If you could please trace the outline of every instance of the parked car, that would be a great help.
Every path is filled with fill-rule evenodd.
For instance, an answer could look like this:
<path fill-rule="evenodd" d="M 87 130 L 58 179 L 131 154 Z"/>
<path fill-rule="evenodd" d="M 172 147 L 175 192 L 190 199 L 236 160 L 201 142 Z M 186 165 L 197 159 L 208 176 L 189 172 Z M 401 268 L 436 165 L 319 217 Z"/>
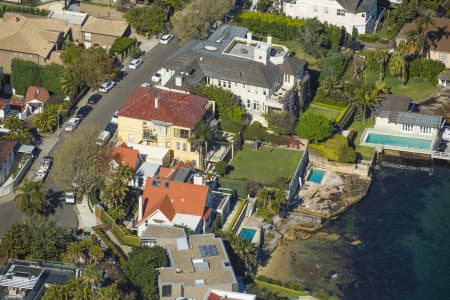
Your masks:
<path fill-rule="evenodd" d="M 65 194 L 65 203 L 68 204 L 75 204 L 76 201 L 74 192 L 70 191 L 66 191 Z"/>
<path fill-rule="evenodd" d="M 116 83 L 114 81 L 110 80 L 108 81 L 107 81 L 101 84 L 98 90 L 100 91 L 98 92 L 102 92 L 104 93 L 108 92 L 114 87 Z"/>
<path fill-rule="evenodd" d="M 170 34 L 165 34 L 160 37 L 160 43 L 163 44 L 169 44 L 169 43 L 174 37 L 174 35 Z"/>
<path fill-rule="evenodd" d="M 45 156 L 42 161 L 41 163 L 41 167 L 48 169 L 50 169 L 51 166 L 53 162 L 53 158 L 49 156 Z"/>
<path fill-rule="evenodd" d="M 100 100 L 102 96 L 99 94 L 94 94 L 90 96 L 88 100 L 88 104 L 90 104 L 94 105 Z"/>
<path fill-rule="evenodd" d="M 105 130 L 106 131 L 107 131 L 111 133 L 112 134 L 114 133 L 117 128 L 117 124 L 110 122 L 106 125 Z"/>
<path fill-rule="evenodd" d="M 79 118 L 71 118 L 66 124 L 64 128 L 65 131 L 72 131 L 78 126 L 81 121 L 81 119 Z"/>
<path fill-rule="evenodd" d="M 157 72 L 155 72 L 152 77 L 151 80 L 156 83 L 159 83 L 161 80 L 161 74 Z"/>
<path fill-rule="evenodd" d="M 138 68 L 143 62 L 143 60 L 141 59 L 132 59 L 128 67 L 129 69 L 133 69 L 134 70 Z"/>
<path fill-rule="evenodd" d="M 81 107 L 78 111 L 76 116 L 81 119 L 86 117 L 92 109 L 92 107 L 88 105 L 84 105 L 86 106 Z"/>
<path fill-rule="evenodd" d="M 143 83 L 139 86 L 149 88 L 153 86 L 149 83 L 147 82 L 145 82 Z"/>

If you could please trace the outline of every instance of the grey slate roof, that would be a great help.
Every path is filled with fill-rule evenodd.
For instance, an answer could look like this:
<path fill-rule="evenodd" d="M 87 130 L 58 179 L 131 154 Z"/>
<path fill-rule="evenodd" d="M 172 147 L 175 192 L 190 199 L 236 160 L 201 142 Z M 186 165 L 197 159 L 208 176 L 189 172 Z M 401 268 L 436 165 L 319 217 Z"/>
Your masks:
<path fill-rule="evenodd" d="M 367 11 L 377 3 L 377 0 L 336 0 L 345 10 L 352 13 L 356 13 L 363 12 Z"/>
<path fill-rule="evenodd" d="M 281 69 L 285 74 L 296 75 L 300 73 L 305 69 L 306 65 L 306 61 L 299 60 L 295 58 L 291 57 L 287 57 L 281 67 Z"/>
<path fill-rule="evenodd" d="M 273 64 L 269 61 L 266 65 L 248 59 L 222 54 L 223 51 L 235 37 L 245 37 L 248 28 L 237 26 L 226 25 L 221 27 L 206 41 L 194 40 L 187 43 L 167 59 L 164 67 L 174 70 L 178 73 L 189 73 L 189 76 L 185 76 L 186 85 L 194 85 L 199 83 L 205 76 L 212 77 L 228 81 L 239 82 L 250 85 L 267 88 L 272 88 L 280 81 L 285 69 L 290 74 L 304 69 L 306 62 L 298 60 L 294 58 L 288 58 L 284 65 L 278 66 Z M 205 46 L 215 47 L 218 50 L 212 51 L 205 49 Z"/>
<path fill-rule="evenodd" d="M 387 111 L 388 112 L 405 112 L 409 111 L 410 104 L 411 100 L 411 98 L 407 96 L 401 96 L 389 94 L 384 97 L 384 98 L 379 104 L 377 108 L 378 111 L 382 114 Z"/>
<path fill-rule="evenodd" d="M 441 124 L 442 124 L 443 118 L 442 116 L 431 115 L 427 115 L 418 113 L 406 112 L 399 112 L 396 116 L 396 118 L 395 123 L 400 124 L 408 124 L 416 126 L 421 126 L 435 128 L 440 128 Z"/>

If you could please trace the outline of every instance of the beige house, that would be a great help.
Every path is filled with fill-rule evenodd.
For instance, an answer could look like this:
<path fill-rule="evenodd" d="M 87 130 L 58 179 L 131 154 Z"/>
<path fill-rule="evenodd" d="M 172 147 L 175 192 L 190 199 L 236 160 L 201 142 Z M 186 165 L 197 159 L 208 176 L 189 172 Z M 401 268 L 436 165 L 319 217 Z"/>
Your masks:
<path fill-rule="evenodd" d="M 204 116 L 213 110 L 213 104 L 204 98 L 183 93 L 170 91 L 154 88 L 137 87 L 119 111 L 118 116 L 118 136 L 120 140 L 128 144 L 132 143 L 144 144 L 149 146 L 170 149 L 173 158 L 182 161 L 189 161 L 198 167 L 200 158 L 199 152 L 192 149 L 190 139 L 193 130 Z"/>
<path fill-rule="evenodd" d="M 67 22 L 69 27 L 70 27 L 71 31 L 72 40 L 76 43 L 81 43 L 82 39 L 81 28 L 87 19 L 89 15 L 85 13 L 75 12 L 67 10 L 54 10 L 49 14 L 49 18 L 61 20 Z"/>
<path fill-rule="evenodd" d="M 31 61 L 41 65 L 51 62 L 51 58 L 52 52 L 60 49 L 64 40 L 70 33 L 70 29 L 66 21 L 51 19 L 44 17 L 31 17 L 13 13 L 5 13 L 2 24 L 0 22 L 0 65 L 5 73 L 9 74 L 11 71 L 11 63 L 12 59 L 17 58 Z"/>
<path fill-rule="evenodd" d="M 89 16 L 88 18 L 81 27 L 82 38 L 81 42 L 86 48 L 90 48 L 92 46 L 98 45 L 106 49 L 109 49 L 116 39 L 120 37 L 128 36 L 131 32 L 129 26 L 127 22 L 123 20 L 117 20 L 105 19 Z"/>
<path fill-rule="evenodd" d="M 450 68 L 450 19 L 446 18 L 439 18 L 435 17 L 433 21 L 435 25 L 430 27 L 427 34 L 431 41 L 432 41 L 430 49 L 427 57 L 433 60 L 440 61 L 444 64 L 446 68 Z M 403 26 L 396 39 L 397 45 L 400 41 L 404 41 L 408 38 L 408 33 L 416 29 L 415 23 L 408 23 Z"/>

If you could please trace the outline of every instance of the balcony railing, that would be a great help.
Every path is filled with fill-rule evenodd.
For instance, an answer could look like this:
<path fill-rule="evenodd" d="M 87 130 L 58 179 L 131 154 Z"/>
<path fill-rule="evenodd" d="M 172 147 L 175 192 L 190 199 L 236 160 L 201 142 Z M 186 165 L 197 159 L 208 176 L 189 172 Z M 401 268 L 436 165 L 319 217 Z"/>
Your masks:
<path fill-rule="evenodd" d="M 143 140 L 150 141 L 156 141 L 157 139 L 157 134 L 153 132 L 148 130 L 144 130 L 143 133 Z"/>

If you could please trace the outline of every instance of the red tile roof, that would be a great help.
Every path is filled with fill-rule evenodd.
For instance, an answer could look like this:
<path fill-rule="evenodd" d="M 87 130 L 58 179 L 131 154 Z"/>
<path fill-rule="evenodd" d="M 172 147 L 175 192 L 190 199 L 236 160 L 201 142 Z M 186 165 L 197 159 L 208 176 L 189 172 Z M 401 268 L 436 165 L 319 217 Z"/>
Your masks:
<path fill-rule="evenodd" d="M 135 149 L 128 148 L 125 144 L 121 145 L 121 146 L 113 148 L 112 152 L 113 158 L 118 164 L 123 163 L 121 164 L 129 165 L 135 171 L 138 163 L 139 151 Z"/>
<path fill-rule="evenodd" d="M 156 120 L 169 123 L 186 128 L 193 128 L 196 126 L 207 110 L 207 106 L 208 100 L 204 98 L 197 96 L 154 88 L 149 88 L 137 87 L 129 97 L 119 111 L 119 116 L 132 118 L 149 121 Z M 156 104 L 157 97 L 159 104 Z"/>
<path fill-rule="evenodd" d="M 181 182 L 177 182 L 164 179 L 151 178 L 149 177 L 146 181 L 142 199 L 143 203 L 143 216 L 139 223 L 151 215 L 158 209 L 170 220 L 178 213 L 203 217 L 204 215 L 208 216 L 210 212 L 206 206 L 206 202 L 208 193 L 208 187 L 204 186 Z"/>
<path fill-rule="evenodd" d="M 7 99 L 0 98 L 0 109 L 4 109 L 5 105 L 9 103 L 9 100 Z"/>
<path fill-rule="evenodd" d="M 42 87 L 33 86 L 29 86 L 27 90 L 25 98 L 25 102 L 27 103 L 30 101 L 35 99 L 45 104 L 47 103 L 50 97 L 49 92 L 46 88 Z"/>
<path fill-rule="evenodd" d="M 14 149 L 17 144 L 17 142 L 16 141 L 12 141 L 0 140 L 0 166 L 2 166 L 6 160 L 7 158 Z"/>

